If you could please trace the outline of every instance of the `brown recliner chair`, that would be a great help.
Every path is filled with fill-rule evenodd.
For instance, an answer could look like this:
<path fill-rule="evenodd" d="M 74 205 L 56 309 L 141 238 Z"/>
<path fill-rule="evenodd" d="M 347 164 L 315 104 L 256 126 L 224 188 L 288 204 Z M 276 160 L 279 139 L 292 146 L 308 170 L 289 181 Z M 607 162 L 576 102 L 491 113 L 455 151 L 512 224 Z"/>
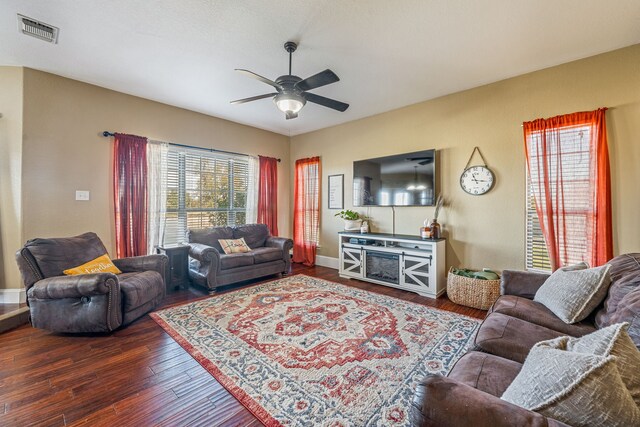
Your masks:
<path fill-rule="evenodd" d="M 102 273 L 65 276 L 63 270 L 76 267 L 107 253 L 106 248 L 96 234 L 91 232 L 68 238 L 39 238 L 30 240 L 15 254 L 27 293 L 27 302 L 30 308 L 31 322 L 34 327 L 56 332 L 68 333 L 107 332 L 130 323 L 159 305 L 165 295 L 165 274 L 168 261 L 166 255 L 151 255 L 112 260 L 114 264 L 123 274 Z"/>

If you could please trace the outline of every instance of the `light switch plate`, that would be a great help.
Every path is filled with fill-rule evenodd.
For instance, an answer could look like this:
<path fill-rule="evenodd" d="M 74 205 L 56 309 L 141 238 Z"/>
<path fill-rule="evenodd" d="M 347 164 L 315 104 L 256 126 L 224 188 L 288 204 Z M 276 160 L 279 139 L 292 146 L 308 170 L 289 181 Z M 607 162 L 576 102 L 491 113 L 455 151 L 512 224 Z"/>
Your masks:
<path fill-rule="evenodd" d="M 75 194 L 75 200 L 78 201 L 89 201 L 90 199 L 90 191 L 86 190 L 77 190 Z"/>

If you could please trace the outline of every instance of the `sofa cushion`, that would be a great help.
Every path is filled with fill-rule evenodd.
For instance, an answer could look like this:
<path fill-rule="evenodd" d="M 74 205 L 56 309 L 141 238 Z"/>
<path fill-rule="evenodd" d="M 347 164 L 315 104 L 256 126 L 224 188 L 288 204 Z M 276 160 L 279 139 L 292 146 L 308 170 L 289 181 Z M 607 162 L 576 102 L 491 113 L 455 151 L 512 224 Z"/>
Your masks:
<path fill-rule="evenodd" d="M 262 248 L 257 248 L 252 251 L 254 258 L 256 264 L 274 261 L 283 260 L 283 251 L 280 249 L 272 247 L 260 247 Z"/>
<path fill-rule="evenodd" d="M 564 334 L 523 320 L 500 313 L 491 313 L 485 319 L 480 327 L 475 339 L 476 349 L 486 352 L 521 363 L 523 363 L 530 349 L 538 342 L 555 338 Z"/>
<path fill-rule="evenodd" d="M 611 281 L 609 274 L 610 265 L 606 264 L 604 266 L 588 269 L 571 270 L 557 269 L 544 283 L 536 293 L 534 301 L 542 303 L 557 316 L 567 323 L 574 323 L 585 319 L 604 299 Z"/>
<path fill-rule="evenodd" d="M 269 237 L 269 230 L 267 226 L 263 224 L 248 224 L 244 225 L 238 226 L 233 229 L 233 237 L 237 239 L 244 238 L 246 242 L 251 249 L 254 249 L 258 247 L 264 247 L 267 237 Z"/>
<path fill-rule="evenodd" d="M 252 251 L 247 253 L 239 253 L 224 255 L 220 255 L 220 260 L 221 270 L 225 270 L 254 264 L 254 259 Z"/>
<path fill-rule="evenodd" d="M 490 310 L 490 313 L 495 312 L 518 318 L 562 333 L 574 336 L 581 336 L 592 332 L 596 329 L 592 324 L 587 321 L 578 322 L 573 324 L 567 324 L 553 314 L 550 310 L 540 303 L 521 297 L 510 295 L 502 295 L 494 304 Z"/>
<path fill-rule="evenodd" d="M 222 227 L 215 227 L 204 229 L 192 229 L 188 230 L 187 235 L 188 242 L 193 243 L 199 243 L 213 247 L 221 253 L 225 253 L 217 240 L 222 239 L 233 239 L 233 228 L 224 226 Z"/>
<path fill-rule="evenodd" d="M 145 271 L 141 272 L 137 272 L 123 273 L 118 276 L 122 297 L 123 311 L 126 313 L 146 304 L 150 301 L 162 296 L 164 292 L 164 281 L 160 273 L 153 271 Z"/>
<path fill-rule="evenodd" d="M 604 306 L 597 313 L 595 317 L 595 322 L 598 328 L 602 328 L 616 323 L 625 322 L 629 322 L 629 334 L 636 345 L 640 348 L 640 253 L 632 253 L 618 256 L 609 261 L 610 266 L 611 264 L 610 274 L 612 281 L 607 297 L 604 302 Z"/>
<path fill-rule="evenodd" d="M 25 246 L 35 260 L 43 278 L 62 276 L 64 270 L 74 266 L 78 266 L 101 256 L 108 252 L 98 236 L 94 232 L 89 232 L 74 237 L 64 238 L 38 238 L 28 241 Z"/>
<path fill-rule="evenodd" d="M 525 408 L 559 420 L 576 427 L 600 425 L 613 426 L 625 426 L 640 425 L 640 408 L 636 405 L 624 384 L 613 356 L 603 356 L 571 351 L 566 348 L 566 336 L 556 339 L 538 343 L 531 350 L 520 372 L 502 396 L 502 399 Z"/>
<path fill-rule="evenodd" d="M 461 357 L 447 376 L 450 378 L 497 397 L 502 395 L 520 371 L 522 364 L 514 361 L 485 353 L 471 351 Z"/>

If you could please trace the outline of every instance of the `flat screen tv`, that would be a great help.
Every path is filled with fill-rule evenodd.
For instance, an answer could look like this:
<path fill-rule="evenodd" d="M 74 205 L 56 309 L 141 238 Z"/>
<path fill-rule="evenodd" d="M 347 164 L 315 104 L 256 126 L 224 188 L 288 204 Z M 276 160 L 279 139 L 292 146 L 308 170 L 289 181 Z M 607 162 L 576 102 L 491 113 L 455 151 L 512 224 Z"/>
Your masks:
<path fill-rule="evenodd" d="M 435 202 L 435 179 L 436 149 L 421 151 L 363 160 L 353 162 L 353 206 L 433 206 Z"/>

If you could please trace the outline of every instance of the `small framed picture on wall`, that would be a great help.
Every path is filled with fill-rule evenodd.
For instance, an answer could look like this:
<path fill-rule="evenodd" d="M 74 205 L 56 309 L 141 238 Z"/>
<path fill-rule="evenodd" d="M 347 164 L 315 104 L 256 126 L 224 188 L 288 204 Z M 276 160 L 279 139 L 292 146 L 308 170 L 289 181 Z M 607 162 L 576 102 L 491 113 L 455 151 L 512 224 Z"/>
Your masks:
<path fill-rule="evenodd" d="M 344 209 L 344 174 L 340 174 L 336 175 L 328 175 L 328 209 Z"/>

